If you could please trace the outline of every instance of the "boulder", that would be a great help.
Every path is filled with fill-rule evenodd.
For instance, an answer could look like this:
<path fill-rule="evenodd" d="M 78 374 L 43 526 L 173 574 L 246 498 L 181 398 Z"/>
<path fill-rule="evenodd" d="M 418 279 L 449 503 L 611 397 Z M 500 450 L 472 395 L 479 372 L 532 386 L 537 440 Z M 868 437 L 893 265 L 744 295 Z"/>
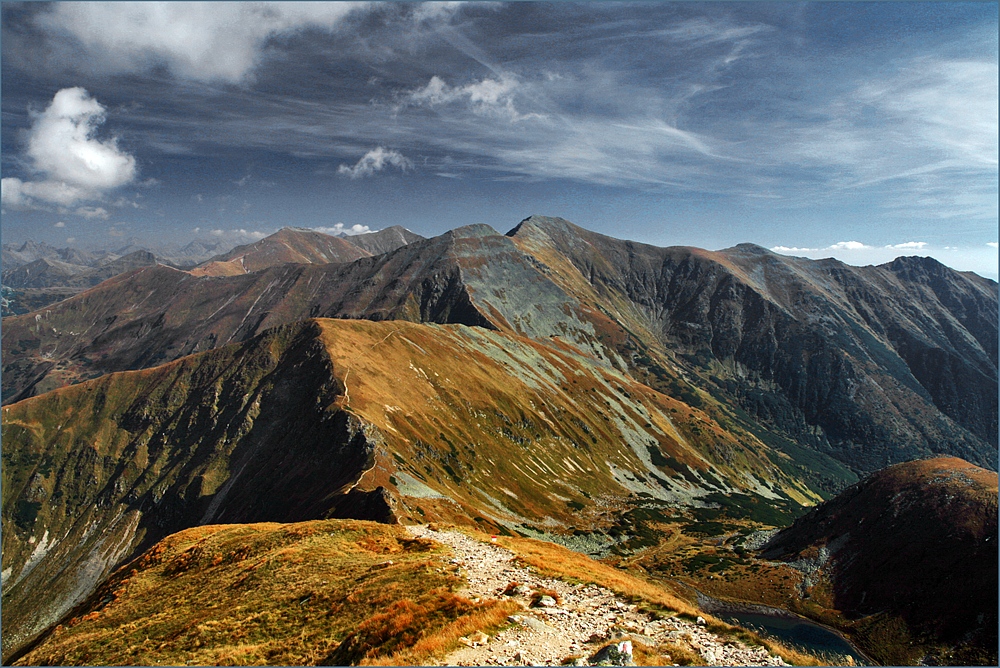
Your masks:
<path fill-rule="evenodd" d="M 590 658 L 590 665 L 601 666 L 630 666 L 635 665 L 633 655 L 631 641 L 626 640 L 609 645 L 601 649 Z"/>

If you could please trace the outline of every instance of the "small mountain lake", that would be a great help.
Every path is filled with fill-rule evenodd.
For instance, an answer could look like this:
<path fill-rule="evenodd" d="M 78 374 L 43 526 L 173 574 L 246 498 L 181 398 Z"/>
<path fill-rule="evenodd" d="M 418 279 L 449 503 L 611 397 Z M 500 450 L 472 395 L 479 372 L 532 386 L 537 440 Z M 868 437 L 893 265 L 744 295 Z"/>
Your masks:
<path fill-rule="evenodd" d="M 722 620 L 763 634 L 818 655 L 849 656 L 858 665 L 877 665 L 835 630 L 783 609 L 759 605 L 725 601 L 709 596 L 685 584 L 696 592 L 699 607 Z"/>
<path fill-rule="evenodd" d="M 790 616 L 786 614 L 767 614 L 755 612 L 717 612 L 713 614 L 724 621 L 771 636 L 781 641 L 820 655 L 850 656 L 857 665 L 870 665 L 871 661 L 839 634 L 825 627 L 802 618 Z"/>

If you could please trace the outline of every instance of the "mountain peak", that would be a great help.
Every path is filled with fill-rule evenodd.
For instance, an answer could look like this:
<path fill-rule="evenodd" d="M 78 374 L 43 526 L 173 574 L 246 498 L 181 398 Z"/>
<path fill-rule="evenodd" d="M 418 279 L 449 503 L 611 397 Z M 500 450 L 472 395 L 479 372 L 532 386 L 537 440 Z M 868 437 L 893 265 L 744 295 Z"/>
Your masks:
<path fill-rule="evenodd" d="M 533 229 L 539 229 L 544 231 L 557 230 L 577 229 L 578 228 L 567 220 L 560 217 L 553 217 L 534 214 L 523 220 L 505 235 L 510 237 L 519 236 L 526 236 Z"/>
<path fill-rule="evenodd" d="M 737 245 L 727 250 L 734 250 L 749 255 L 774 255 L 773 251 L 754 243 L 744 242 Z"/>
<path fill-rule="evenodd" d="M 495 229 L 488 225 L 480 223 L 478 223 L 455 228 L 444 234 L 454 239 L 469 238 L 480 238 L 490 236 L 498 236 L 499 234 Z"/>

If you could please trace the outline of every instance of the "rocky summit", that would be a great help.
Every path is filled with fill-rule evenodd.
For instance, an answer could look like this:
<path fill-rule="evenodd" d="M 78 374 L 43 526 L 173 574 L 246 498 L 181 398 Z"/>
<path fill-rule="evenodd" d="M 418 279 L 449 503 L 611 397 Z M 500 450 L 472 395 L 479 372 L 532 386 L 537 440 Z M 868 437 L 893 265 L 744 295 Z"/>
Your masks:
<path fill-rule="evenodd" d="M 997 283 L 912 256 L 873 268 L 781 256 L 749 243 L 716 252 L 686 247 L 660 248 L 599 235 L 559 218 L 532 216 L 505 234 L 478 224 L 425 240 L 401 227 L 345 238 L 291 228 L 184 269 L 137 252 L 79 272 L 44 248 L 4 249 L 23 261 L 15 276 L 68 291 L 69 298 L 3 320 L 3 660 L 30 663 L 439 663 L 754 664 L 846 662 L 859 655 L 881 663 L 996 662 Z M 766 615 L 804 615 L 857 650 L 842 655 L 732 626 L 698 608 L 709 597 L 718 611 L 750 606 Z M 172 610 L 152 613 L 157 591 L 169 591 Z M 281 582 L 248 598 L 248 582 Z"/>

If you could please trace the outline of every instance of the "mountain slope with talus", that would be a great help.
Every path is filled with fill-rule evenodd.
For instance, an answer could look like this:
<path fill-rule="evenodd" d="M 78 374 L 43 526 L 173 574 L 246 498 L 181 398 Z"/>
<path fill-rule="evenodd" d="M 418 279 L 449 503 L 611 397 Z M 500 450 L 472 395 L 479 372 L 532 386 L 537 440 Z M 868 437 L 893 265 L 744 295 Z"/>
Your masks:
<path fill-rule="evenodd" d="M 311 317 L 390 319 L 475 325 L 549 341 L 556 339 L 669 395 L 700 403 L 730 429 L 768 439 L 798 460 L 811 459 L 803 474 L 832 492 L 853 481 L 843 466 L 862 473 L 896 461 L 935 453 L 953 454 L 989 467 L 994 458 L 996 435 L 996 283 L 947 269 L 929 258 L 902 258 L 881 267 L 850 267 L 833 260 L 816 261 L 779 256 L 749 244 L 718 252 L 689 248 L 660 248 L 605 237 L 555 218 L 531 217 L 503 237 L 485 225 L 465 227 L 376 256 L 338 264 L 282 264 L 239 276 L 197 277 L 159 265 L 122 276 L 41 312 L 5 319 L 3 399 L 9 401 L 112 371 L 145 367 L 253 336 L 266 328 Z"/>
<path fill-rule="evenodd" d="M 676 364 L 753 417 L 861 471 L 931 453 L 951 453 L 987 466 L 994 465 L 997 435 L 997 283 L 948 269 L 928 258 L 902 258 L 881 267 L 850 267 L 834 260 L 815 261 L 781 256 L 749 244 L 717 252 L 685 247 L 661 248 L 619 240 L 585 230 L 561 219 L 531 216 L 509 233 L 518 246 L 552 268 L 553 279 L 582 304 L 604 312 L 620 332 L 615 346 L 641 378 L 643 370 Z"/>
<path fill-rule="evenodd" d="M 772 464 L 773 453 L 762 443 L 737 441 L 704 413 L 649 389 L 613 369 L 590 363 L 569 345 L 562 351 L 525 338 L 479 328 L 390 321 L 317 320 L 270 330 L 250 340 L 145 370 L 113 374 L 18 402 L 3 408 L 4 655 L 10 654 L 61 617 L 128 555 L 175 530 L 210 522 L 295 521 L 333 516 L 412 522 L 433 519 L 476 523 L 488 530 L 518 529 L 563 532 L 601 529 L 638 501 L 683 507 L 711 494 L 729 493 L 793 509 L 820 500 L 816 493 Z"/>

